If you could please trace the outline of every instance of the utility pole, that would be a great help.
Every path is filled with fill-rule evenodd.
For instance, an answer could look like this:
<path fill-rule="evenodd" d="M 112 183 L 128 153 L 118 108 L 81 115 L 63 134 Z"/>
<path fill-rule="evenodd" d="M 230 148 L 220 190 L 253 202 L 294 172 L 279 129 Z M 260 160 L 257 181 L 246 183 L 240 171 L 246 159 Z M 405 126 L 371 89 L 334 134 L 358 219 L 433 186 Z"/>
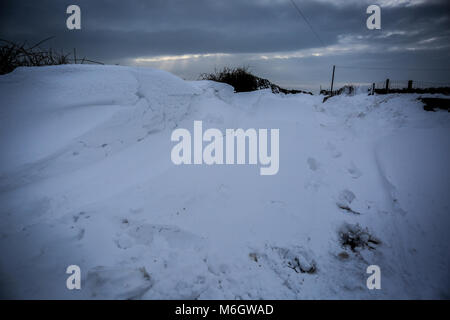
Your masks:
<path fill-rule="evenodd" d="M 335 69 L 335 65 L 333 65 L 332 77 L 331 86 L 331 96 L 333 96 L 333 89 L 334 81 Z"/>

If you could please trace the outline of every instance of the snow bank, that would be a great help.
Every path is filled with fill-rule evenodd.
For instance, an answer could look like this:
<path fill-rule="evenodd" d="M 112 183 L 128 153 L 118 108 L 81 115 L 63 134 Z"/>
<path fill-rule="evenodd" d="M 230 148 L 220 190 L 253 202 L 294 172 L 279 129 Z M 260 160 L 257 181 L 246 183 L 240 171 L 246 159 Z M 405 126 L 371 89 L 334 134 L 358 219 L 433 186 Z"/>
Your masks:
<path fill-rule="evenodd" d="M 2 220 L 0 227 L 0 275 L 1 295 L 10 298 L 74 298 L 143 299 L 166 298 L 196 299 L 363 298 L 448 298 L 449 220 L 449 178 L 450 115 L 444 112 L 425 112 L 415 95 L 404 95 L 333 97 L 323 104 L 320 96 L 300 95 L 274 95 L 268 90 L 235 94 L 230 86 L 209 81 L 184 81 L 166 72 L 143 68 L 77 65 L 39 68 L 21 68 L 0 78 L 0 212 Z M 276 176 L 260 176 L 255 166 L 175 166 L 170 159 L 172 129 L 179 127 L 191 129 L 194 120 L 202 120 L 204 126 L 224 130 L 228 128 L 280 128 L 280 170 Z M 82 291 L 66 290 L 66 266 L 78 264 L 82 271 Z M 379 265 L 382 272 L 382 290 L 367 290 L 365 269 L 372 264 Z"/>

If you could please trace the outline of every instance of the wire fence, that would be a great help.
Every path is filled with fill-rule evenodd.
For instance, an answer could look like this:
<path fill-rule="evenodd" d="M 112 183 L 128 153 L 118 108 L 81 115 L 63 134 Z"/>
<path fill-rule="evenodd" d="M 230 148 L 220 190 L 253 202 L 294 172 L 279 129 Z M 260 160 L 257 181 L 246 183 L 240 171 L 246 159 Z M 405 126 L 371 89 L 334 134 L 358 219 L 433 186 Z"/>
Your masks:
<path fill-rule="evenodd" d="M 449 95 L 450 93 L 450 83 L 409 80 L 394 80 L 386 79 L 385 81 L 375 82 L 370 85 L 346 85 L 338 89 L 332 91 L 328 90 L 321 90 L 320 93 L 327 96 L 342 95 L 353 95 L 357 93 L 366 92 L 371 95 L 376 94 L 401 93 L 439 93 Z"/>
<path fill-rule="evenodd" d="M 375 89 L 384 90 L 388 89 L 389 90 L 400 90 L 404 89 L 408 90 L 408 89 L 412 90 L 417 89 L 444 88 L 450 88 L 450 83 L 432 82 L 425 81 L 409 80 L 391 80 L 387 79 L 386 81 L 376 82 L 375 85 Z"/>

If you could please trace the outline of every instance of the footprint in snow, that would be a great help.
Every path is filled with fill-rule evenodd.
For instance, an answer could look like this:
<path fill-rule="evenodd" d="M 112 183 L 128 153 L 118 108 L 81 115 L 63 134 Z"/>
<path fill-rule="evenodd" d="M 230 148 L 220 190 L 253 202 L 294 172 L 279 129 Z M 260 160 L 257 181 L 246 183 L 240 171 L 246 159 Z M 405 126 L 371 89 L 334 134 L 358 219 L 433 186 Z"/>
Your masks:
<path fill-rule="evenodd" d="M 317 160 L 311 157 L 310 157 L 307 159 L 307 163 L 310 169 L 310 170 L 315 171 L 317 171 L 318 170 L 320 166 Z"/>
<path fill-rule="evenodd" d="M 85 234 L 85 229 L 83 228 L 79 230 L 76 237 L 77 237 L 78 242 L 79 241 L 83 239 Z"/>
<path fill-rule="evenodd" d="M 85 214 L 87 213 L 83 211 L 82 211 L 78 213 L 73 216 L 73 222 L 76 223 L 77 223 L 80 218 L 83 217 L 85 219 L 89 219 L 90 216 Z"/>
<path fill-rule="evenodd" d="M 171 225 L 141 224 L 137 224 L 124 218 L 121 223 L 124 228 L 124 233 L 121 233 L 115 240 L 117 247 L 121 249 L 127 249 L 137 244 L 151 247 L 155 241 L 164 241 L 171 248 L 184 250 L 189 249 L 201 249 L 204 245 L 204 239 L 200 236 L 181 229 L 176 226 Z"/>
<path fill-rule="evenodd" d="M 356 166 L 353 161 L 347 169 L 348 173 L 350 174 L 353 179 L 358 179 L 361 175 L 362 177 L 362 172 Z"/>
<path fill-rule="evenodd" d="M 338 158 L 342 156 L 342 153 L 338 150 L 337 150 L 335 145 L 331 143 L 328 143 L 327 146 L 328 149 L 331 154 L 332 157 L 334 158 Z"/>
<path fill-rule="evenodd" d="M 120 300 L 140 299 L 148 291 L 154 286 L 154 280 L 144 266 L 140 267 L 130 267 L 116 266 L 112 267 L 102 266 L 98 266 L 88 270 L 85 287 L 92 297 L 103 299 L 122 299 Z"/>
<path fill-rule="evenodd" d="M 342 191 L 341 191 L 338 198 L 336 205 L 341 209 L 354 214 L 360 214 L 359 212 L 355 211 L 351 208 L 351 204 L 356 198 L 355 194 L 351 191 L 346 189 Z"/>
<path fill-rule="evenodd" d="M 285 272 L 291 268 L 296 274 L 313 274 L 317 272 L 317 265 L 314 258 L 314 254 L 310 250 L 298 245 L 293 246 L 286 247 L 272 246 L 266 246 L 262 252 L 253 252 L 249 253 L 249 258 L 260 266 L 264 264 L 268 266 L 279 275 L 284 275 L 288 278 L 291 278 L 290 272 Z"/>

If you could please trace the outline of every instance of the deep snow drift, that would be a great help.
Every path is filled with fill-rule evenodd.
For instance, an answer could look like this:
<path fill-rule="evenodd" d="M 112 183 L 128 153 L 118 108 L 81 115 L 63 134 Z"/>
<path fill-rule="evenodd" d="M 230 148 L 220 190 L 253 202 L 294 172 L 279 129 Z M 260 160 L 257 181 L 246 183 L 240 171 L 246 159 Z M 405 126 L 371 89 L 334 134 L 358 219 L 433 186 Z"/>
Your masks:
<path fill-rule="evenodd" d="M 418 298 L 449 298 L 450 112 L 425 112 L 416 95 L 336 96 L 322 104 L 322 97 L 305 95 L 274 95 L 269 90 L 235 94 L 230 86 L 208 81 L 188 82 L 162 71 L 141 68 L 86 66 L 77 65 L 39 68 L 20 68 L 0 78 L 0 280 L 1 296 L 11 298 L 168 298 L 187 299 Z M 260 176 L 256 165 L 174 165 L 170 160 L 172 130 L 179 127 L 192 129 L 194 120 L 202 120 L 204 128 L 280 128 L 280 170 L 275 176 Z M 66 267 L 73 264 L 80 266 L 82 274 L 82 291 L 66 289 Z M 381 290 L 367 290 L 367 265 L 378 265 L 381 269 Z"/>

